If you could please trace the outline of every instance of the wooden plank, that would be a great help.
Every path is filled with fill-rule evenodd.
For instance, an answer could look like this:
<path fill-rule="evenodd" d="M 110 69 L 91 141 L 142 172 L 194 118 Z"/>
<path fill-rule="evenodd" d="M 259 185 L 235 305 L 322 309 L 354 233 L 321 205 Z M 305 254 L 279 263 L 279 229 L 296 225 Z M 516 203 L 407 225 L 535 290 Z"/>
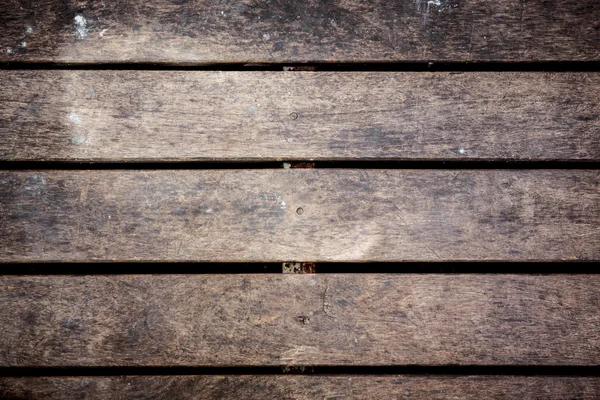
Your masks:
<path fill-rule="evenodd" d="M 36 276 L 0 276 L 0 300 L 4 310 L 0 315 L 0 367 L 135 366 L 402 365 L 597 365 L 600 354 L 599 275 L 485 275 L 347 274 L 307 275 L 300 274 L 218 275 Z"/>
<path fill-rule="evenodd" d="M 59 70 L 11 71 L 0 71 L 0 158 L 4 160 L 54 161 L 59 160 L 128 161 L 349 159 L 469 160 L 600 160 L 600 74 L 590 73 L 348 73 L 165 71 L 63 71 Z"/>
<path fill-rule="evenodd" d="M 0 171 L 0 261 L 5 262 L 43 261 L 125 261 L 130 260 L 167 261 L 401 261 L 496 260 L 507 261 L 600 260 L 600 170 L 367 170 L 339 169 L 260 169 L 255 170 L 170 170 L 18 171 Z"/>
<path fill-rule="evenodd" d="M 578 399 L 583 400 L 594 400 L 600 397 L 600 378 L 595 377 L 491 376 L 334 376 L 210 376 L 158 376 L 34 378 L 0 378 L 0 397 L 12 399 L 76 400 L 80 398 L 106 400 L 147 398 L 158 399 L 205 400 L 220 399 L 333 399 L 340 398 L 363 399 L 389 399 L 446 400 L 469 399 L 522 400 L 544 399 L 549 400 Z"/>
<path fill-rule="evenodd" d="M 153 1 L 105 2 L 45 0 L 32 3 L 10 0 L 0 3 L 0 61 L 101 62 L 167 62 L 171 63 L 389 61 L 495 61 L 600 60 L 599 33 L 600 7 L 596 0 L 544 1 L 501 0 L 489 2 L 474 0 L 405 0 L 366 2 L 357 0 L 320 1 L 314 0 L 299 2 L 293 0 L 229 2 L 213 0 Z"/>

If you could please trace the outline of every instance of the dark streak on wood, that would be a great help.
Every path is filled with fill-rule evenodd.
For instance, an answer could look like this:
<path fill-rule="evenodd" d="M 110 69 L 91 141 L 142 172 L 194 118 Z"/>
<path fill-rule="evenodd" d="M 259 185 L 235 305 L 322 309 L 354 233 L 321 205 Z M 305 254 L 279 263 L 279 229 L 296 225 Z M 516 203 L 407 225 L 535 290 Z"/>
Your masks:
<path fill-rule="evenodd" d="M 447 376 L 251 376 L 163 376 L 121 377 L 25 378 L 0 378 L 0 397 L 12 400 L 74 400 L 84 398 L 90 400 L 118 400 L 141 399 L 168 400 L 174 399 L 187 400 L 240 399 L 255 400 L 278 399 L 332 399 L 343 398 L 371 400 L 379 399 L 445 400 L 468 399 L 520 400 L 562 400 L 566 399 L 595 400 L 600 397 L 600 377 L 563 377 L 467 376 L 463 377 Z"/>
<path fill-rule="evenodd" d="M 358 0 L 308 1 L 280 0 L 275 1 L 249 0 L 238 2 L 215 0 L 142 1 L 114 2 L 44 0 L 40 1 L 8 0 L 0 3 L 0 61 L 103 62 L 239 63 L 367 61 L 488 61 L 599 60 L 600 4 L 595 0 L 507 0 L 491 1 L 463 0 L 404 0 L 367 2 Z"/>
<path fill-rule="evenodd" d="M 123 161 L 367 159 L 435 160 L 600 160 L 600 74 L 590 73 L 359 73 L 133 71 L 0 71 L 0 158 L 4 160 L 56 161 L 62 160 Z"/>
<path fill-rule="evenodd" d="M 145 260 L 170 261 L 236 261 L 283 262 L 291 260 L 313 261 L 415 261 L 490 260 L 513 261 L 600 260 L 600 171 L 589 170 L 360 170 L 281 169 L 277 170 L 77 171 L 0 172 L 0 262 L 38 261 Z"/>
<path fill-rule="evenodd" d="M 475 275 L 345 274 L 339 275 L 261 274 L 257 275 L 156 275 L 0 277 L 0 303 L 4 306 L 0 318 L 0 365 L 5 367 L 120 366 L 392 365 L 597 365 L 600 354 L 598 275 Z"/>

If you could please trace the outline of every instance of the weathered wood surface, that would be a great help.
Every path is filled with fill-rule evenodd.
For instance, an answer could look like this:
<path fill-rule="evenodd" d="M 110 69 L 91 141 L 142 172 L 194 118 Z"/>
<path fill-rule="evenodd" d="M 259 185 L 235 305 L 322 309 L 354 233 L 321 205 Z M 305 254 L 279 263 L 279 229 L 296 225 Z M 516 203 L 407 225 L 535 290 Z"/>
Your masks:
<path fill-rule="evenodd" d="M 348 73 L 164 71 L 62 71 L 58 70 L 14 71 L 0 71 L 0 158 L 4 160 L 55 160 L 136 161 L 331 159 L 437 159 L 600 160 L 600 73 Z"/>
<path fill-rule="evenodd" d="M 551 377 L 533 376 L 529 377 L 503 376 L 360 376 L 296 376 L 154 376 L 130 377 L 0 378 L 0 396 L 7 399 L 48 400 L 75 400 L 84 399 L 113 400 L 146 399 L 167 400 L 176 399 L 187 400 L 238 399 L 258 400 L 267 399 L 335 399 L 340 398 L 372 400 L 377 399 L 455 400 L 460 399 L 529 400 L 562 400 L 566 399 L 595 400 L 600 397 L 600 377 Z"/>
<path fill-rule="evenodd" d="M 600 358 L 599 275 L 440 275 L 380 274 L 274 275 L 241 275 L 4 276 L 0 277 L 0 338 L 0 365 L 6 367 L 57 366 L 205 366 L 309 365 L 597 365 Z"/>
<path fill-rule="evenodd" d="M 170 261 L 335 261 L 543 260 L 600 260 L 600 170 L 436 170 L 260 169 L 256 170 L 60 171 L 0 171 L 0 260 L 4 262 L 36 261 L 147 260 Z"/>
<path fill-rule="evenodd" d="M 528 1 L 510 0 L 487 1 L 469 0 L 419 0 L 371 1 L 349 0 L 322 1 L 312 0 L 299 2 L 294 0 L 225 2 L 214 0 L 99 2 L 86 0 L 77 2 L 56 0 L 29 2 L 10 0 L 0 2 L 0 61 L 117 62 L 158 62 L 191 63 L 243 62 L 399 61 L 487 61 L 600 60 L 599 32 L 600 6 L 596 0 L 532 0 Z"/>

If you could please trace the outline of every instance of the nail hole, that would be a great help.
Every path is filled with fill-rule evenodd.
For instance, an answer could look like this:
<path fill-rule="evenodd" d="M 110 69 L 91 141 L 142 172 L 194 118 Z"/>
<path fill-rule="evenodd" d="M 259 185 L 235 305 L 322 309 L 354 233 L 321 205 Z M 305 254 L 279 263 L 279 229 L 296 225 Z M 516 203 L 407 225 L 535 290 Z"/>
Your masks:
<path fill-rule="evenodd" d="M 303 208 L 298 208 L 296 211 L 296 212 L 298 215 L 302 215 L 304 211 Z"/>
<path fill-rule="evenodd" d="M 294 112 L 289 115 L 292 120 L 296 120 L 298 118 L 298 114 L 295 112 Z"/>

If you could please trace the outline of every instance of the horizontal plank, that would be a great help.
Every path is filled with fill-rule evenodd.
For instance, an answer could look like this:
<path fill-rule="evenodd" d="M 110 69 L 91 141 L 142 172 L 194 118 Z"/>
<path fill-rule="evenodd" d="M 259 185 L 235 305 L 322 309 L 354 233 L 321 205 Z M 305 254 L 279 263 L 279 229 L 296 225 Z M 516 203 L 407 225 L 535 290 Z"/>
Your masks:
<path fill-rule="evenodd" d="M 293 0 L 228 2 L 214 0 L 152 1 L 107 2 L 46 0 L 27 3 L 11 0 L 0 2 L 0 61 L 93 62 L 161 62 L 178 63 L 384 61 L 494 61 L 599 60 L 598 27 L 600 8 L 596 0 L 541 1 L 500 0 L 489 2 L 474 0 L 402 0 L 367 2 L 356 0 L 321 1 L 313 0 L 298 2 Z"/>
<path fill-rule="evenodd" d="M 580 365 L 597 365 L 600 354 L 598 275 L 483 275 L 351 274 L 304 275 L 296 274 L 203 275 L 31 276 L 0 276 L 0 301 L 4 308 L 0 316 L 0 367 L 129 366 L 406 365 Z"/>
<path fill-rule="evenodd" d="M 104 400 L 150 398 L 158 400 L 165 399 L 197 400 L 228 399 L 334 399 L 338 398 L 361 399 L 386 399 L 407 398 L 421 400 L 491 399 L 500 400 L 532 400 L 536 399 L 555 400 L 573 399 L 594 400 L 600 397 L 600 377 L 551 377 L 533 376 L 529 377 L 507 376 L 374 376 L 251 376 L 148 376 L 100 377 L 0 378 L 0 397 L 12 399 L 77 400 L 82 398 Z"/>
<path fill-rule="evenodd" d="M 282 160 L 307 159 L 498 160 L 600 160 L 600 73 L 382 73 L 348 73 L 165 71 L 80 71 L 42 70 L 14 71 L 0 71 L 0 159 L 15 161 L 89 160 L 94 161 Z"/>
<path fill-rule="evenodd" d="M 600 170 L 364 170 L 342 169 L 259 169 L 255 170 L 179 170 L 8 171 L 0 172 L 0 262 L 57 261 L 240 261 L 419 261 L 484 260 L 519 261 L 600 260 Z"/>

